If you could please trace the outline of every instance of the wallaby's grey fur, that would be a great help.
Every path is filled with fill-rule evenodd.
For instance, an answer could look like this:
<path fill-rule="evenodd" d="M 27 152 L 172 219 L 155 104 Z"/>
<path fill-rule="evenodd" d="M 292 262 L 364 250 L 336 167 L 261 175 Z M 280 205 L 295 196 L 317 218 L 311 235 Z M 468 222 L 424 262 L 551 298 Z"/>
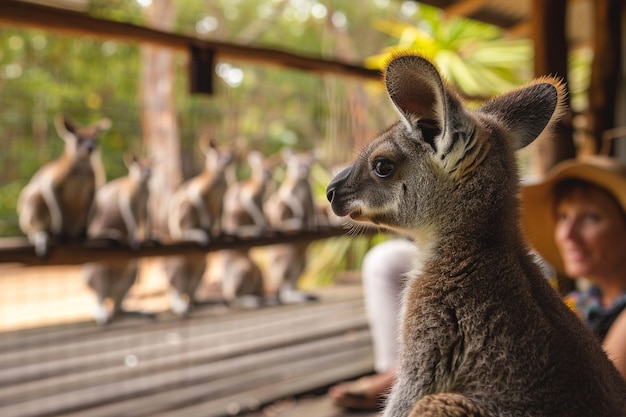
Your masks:
<path fill-rule="evenodd" d="M 88 234 L 89 238 L 108 238 L 128 245 L 133 249 L 139 249 L 140 243 L 150 237 L 148 209 L 149 190 L 148 183 L 152 172 L 151 161 L 129 153 L 124 156 L 124 161 L 129 170 L 128 175 L 116 179 L 102 186 L 96 194 L 93 218 L 89 225 Z M 86 263 L 81 270 L 87 285 L 95 292 L 96 302 L 93 316 L 97 324 L 108 324 L 116 314 L 122 313 L 122 304 L 126 295 L 138 277 L 140 259 L 130 259 L 107 262 Z M 109 309 L 106 304 L 108 299 L 113 303 Z"/>
<path fill-rule="evenodd" d="M 47 256 L 51 238 L 64 241 L 82 240 L 86 237 L 87 227 L 96 189 L 104 183 L 105 179 L 98 148 L 98 138 L 101 132 L 110 128 L 111 123 L 110 119 L 103 119 L 88 126 L 80 126 L 68 117 L 59 116 L 55 120 L 55 126 L 59 135 L 65 142 L 64 152 L 59 158 L 44 165 L 35 173 L 28 184 L 20 193 L 17 206 L 20 227 L 34 246 L 37 256 Z"/>
<path fill-rule="evenodd" d="M 326 191 L 335 213 L 410 234 L 421 248 L 415 271 L 408 279 L 402 302 L 401 333 L 402 352 L 397 378 L 384 412 L 385 417 L 464 416 L 605 417 L 626 415 L 626 386 L 598 342 L 549 285 L 530 255 L 519 229 L 518 177 L 514 151 L 532 142 L 542 131 L 551 129 L 562 108 L 564 88 L 556 79 L 542 78 L 525 87 L 496 98 L 473 111 L 464 107 L 456 94 L 443 82 L 434 66 L 421 56 L 406 55 L 393 58 L 387 66 L 385 81 L 388 93 L 402 119 L 373 141 L 353 164 L 334 177 Z"/>

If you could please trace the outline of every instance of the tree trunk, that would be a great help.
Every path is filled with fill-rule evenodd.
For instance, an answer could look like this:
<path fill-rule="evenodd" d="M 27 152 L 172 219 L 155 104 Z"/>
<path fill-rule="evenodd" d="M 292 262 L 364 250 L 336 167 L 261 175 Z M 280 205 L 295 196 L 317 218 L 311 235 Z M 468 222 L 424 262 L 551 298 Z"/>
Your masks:
<path fill-rule="evenodd" d="M 167 204 L 171 195 L 182 180 L 180 154 L 180 144 L 174 96 L 174 53 L 171 49 L 157 47 L 152 45 L 142 45 L 141 98 L 141 119 L 144 141 L 148 152 L 154 160 L 154 169 L 151 184 L 151 192 L 150 211 L 153 231 L 158 235 L 162 235 L 166 232 Z M 160 0 L 153 3 L 147 10 L 148 24 L 162 30 L 170 30 L 173 25 L 173 0 Z"/>

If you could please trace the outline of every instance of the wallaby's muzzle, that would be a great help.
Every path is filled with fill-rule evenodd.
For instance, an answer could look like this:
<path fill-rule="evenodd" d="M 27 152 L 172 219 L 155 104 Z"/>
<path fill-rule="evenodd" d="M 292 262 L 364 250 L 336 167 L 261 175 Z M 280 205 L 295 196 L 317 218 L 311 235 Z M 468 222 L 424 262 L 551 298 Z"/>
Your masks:
<path fill-rule="evenodd" d="M 332 203 L 335 197 L 337 188 L 346 180 L 350 173 L 352 169 L 351 165 L 350 167 L 344 169 L 336 175 L 327 187 L 326 192 L 327 199 Z"/>

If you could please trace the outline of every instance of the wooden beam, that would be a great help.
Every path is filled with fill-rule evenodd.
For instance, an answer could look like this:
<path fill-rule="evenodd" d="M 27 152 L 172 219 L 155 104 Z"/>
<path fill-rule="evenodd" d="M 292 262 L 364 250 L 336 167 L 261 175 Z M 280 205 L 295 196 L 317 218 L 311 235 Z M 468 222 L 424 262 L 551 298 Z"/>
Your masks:
<path fill-rule="evenodd" d="M 446 16 L 460 16 L 469 17 L 474 14 L 486 4 L 488 0 L 465 0 L 456 2 L 449 6 L 445 7 L 444 12 Z"/>
<path fill-rule="evenodd" d="M 131 259 L 141 257 L 154 257 L 209 252 L 227 249 L 238 249 L 287 243 L 308 242 L 335 237 L 346 236 L 346 229 L 339 227 L 321 227 L 316 231 L 305 231 L 289 233 L 277 233 L 256 238 L 242 239 L 231 237 L 225 237 L 214 241 L 205 247 L 200 246 L 194 243 L 151 243 L 145 244 L 137 250 L 132 250 L 126 246 L 113 243 L 108 240 L 91 240 L 76 244 L 60 244 L 52 247 L 48 257 L 40 258 L 35 255 L 34 249 L 25 238 L 0 238 L 0 264 L 22 266 L 65 265 L 78 265 L 88 262 Z M 375 233 L 377 229 L 367 229 L 361 234 L 368 235 Z"/>
<path fill-rule="evenodd" d="M 532 37 L 535 51 L 534 66 L 535 76 L 553 75 L 559 77 L 567 83 L 568 75 L 568 46 L 566 36 L 566 22 L 567 0 L 532 0 Z M 530 150 L 532 155 L 531 162 L 531 174 L 536 177 L 542 177 L 553 166 L 560 161 L 575 156 L 571 120 L 571 114 L 567 113 L 561 120 L 558 127 L 553 136 L 548 135 L 541 137 L 531 145 Z"/>
<path fill-rule="evenodd" d="M 592 61 L 590 83 L 588 91 L 589 103 L 588 116 L 589 128 L 592 133 L 583 143 L 582 154 L 597 154 L 603 146 L 602 139 L 604 131 L 615 127 L 615 115 L 618 87 L 621 69 L 621 38 L 622 34 L 621 23 L 623 6 L 621 0 L 596 0 L 593 2 L 594 8 L 594 38 L 593 42 L 594 56 Z M 612 144 L 608 143 L 608 148 L 602 151 L 608 154 L 612 154 Z"/>
<path fill-rule="evenodd" d="M 166 32 L 122 22 L 98 19 L 83 13 L 13 0 L 0 0 L 0 25 L 35 28 L 75 36 L 90 36 L 107 40 L 134 43 L 147 43 L 188 52 L 192 46 L 204 50 L 214 50 L 218 60 L 229 59 L 301 70 L 350 76 L 375 80 L 381 80 L 380 71 L 365 68 L 361 66 L 349 63 L 303 56 L 279 50 L 266 48 L 258 48 L 208 40 Z"/>

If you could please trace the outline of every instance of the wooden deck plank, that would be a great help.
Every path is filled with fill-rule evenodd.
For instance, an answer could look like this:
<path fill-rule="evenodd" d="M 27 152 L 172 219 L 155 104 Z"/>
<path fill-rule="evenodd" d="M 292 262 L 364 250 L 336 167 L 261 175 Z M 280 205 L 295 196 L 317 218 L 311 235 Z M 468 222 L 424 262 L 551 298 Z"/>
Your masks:
<path fill-rule="evenodd" d="M 116 323 L 104 329 L 85 325 L 59 326 L 55 337 L 55 327 L 0 334 L 0 409 L 2 417 L 69 416 L 76 417 L 180 415 L 205 415 L 226 416 L 235 408 L 251 410 L 277 400 L 371 372 L 373 365 L 370 336 L 359 286 L 347 286 L 320 293 L 321 301 L 302 305 L 268 307 L 252 311 L 234 311 L 227 309 L 204 309 L 185 321 L 165 316 L 155 321 L 134 321 L 130 323 Z"/>
<path fill-rule="evenodd" d="M 237 314 L 236 319 L 232 316 L 204 317 L 194 317 L 193 322 L 184 319 L 171 322 L 164 325 L 146 323 L 138 328 L 131 328 L 122 330 L 106 329 L 72 338 L 62 334 L 57 337 L 52 333 L 46 334 L 44 338 L 32 337 L 26 342 L 20 342 L 11 348 L 3 347 L 0 351 L 0 369 L 10 368 L 19 361 L 20 365 L 67 358 L 69 352 L 80 350 L 103 359 L 102 354 L 114 356 L 135 347 L 145 345 L 148 350 L 166 346 L 175 351 L 180 343 L 208 344 L 215 339 L 225 340 L 236 331 L 249 331 L 259 333 L 267 332 L 273 327 L 288 326 L 292 324 L 305 325 L 320 315 L 332 315 L 340 319 L 347 317 L 354 317 L 355 310 L 362 309 L 360 301 L 353 300 L 338 304 L 312 304 L 303 309 L 292 306 L 273 307 Z M 233 323 L 237 323 L 237 328 L 233 328 Z"/>

